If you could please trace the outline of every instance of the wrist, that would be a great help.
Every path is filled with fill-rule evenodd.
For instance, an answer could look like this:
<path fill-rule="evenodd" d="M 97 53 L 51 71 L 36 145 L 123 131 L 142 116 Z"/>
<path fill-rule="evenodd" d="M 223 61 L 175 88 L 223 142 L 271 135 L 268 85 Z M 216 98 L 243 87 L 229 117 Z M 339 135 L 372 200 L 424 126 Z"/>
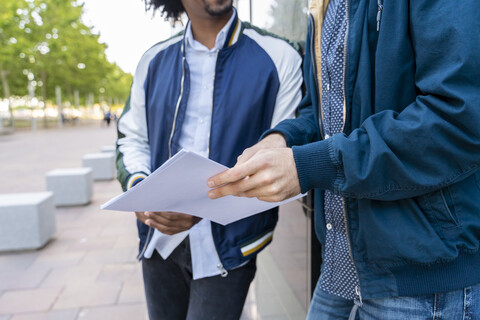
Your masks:
<path fill-rule="evenodd" d="M 267 135 L 262 141 L 265 141 L 263 142 L 268 143 L 271 148 L 283 148 L 287 147 L 286 141 L 282 133 L 274 132 L 272 133 Z"/>

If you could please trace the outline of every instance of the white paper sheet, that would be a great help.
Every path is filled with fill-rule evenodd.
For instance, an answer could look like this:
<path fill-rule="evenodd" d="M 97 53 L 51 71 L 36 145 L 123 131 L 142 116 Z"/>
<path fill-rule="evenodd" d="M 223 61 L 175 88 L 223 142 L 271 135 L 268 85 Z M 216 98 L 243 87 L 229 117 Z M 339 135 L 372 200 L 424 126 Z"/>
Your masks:
<path fill-rule="evenodd" d="M 206 183 L 209 178 L 229 168 L 189 151 L 181 150 L 145 179 L 133 188 L 102 205 L 101 209 L 109 210 L 137 212 L 150 211 L 167 211 L 185 213 L 208 219 L 223 225 L 233 222 L 303 197 L 303 194 L 278 203 L 265 202 L 254 198 L 248 198 L 229 196 L 214 200 L 208 197 L 209 188 Z"/>

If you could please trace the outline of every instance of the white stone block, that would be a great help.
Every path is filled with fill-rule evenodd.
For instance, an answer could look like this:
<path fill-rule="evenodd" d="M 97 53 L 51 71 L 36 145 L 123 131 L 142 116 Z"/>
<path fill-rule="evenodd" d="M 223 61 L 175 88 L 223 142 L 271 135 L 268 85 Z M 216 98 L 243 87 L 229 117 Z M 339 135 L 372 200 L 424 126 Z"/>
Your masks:
<path fill-rule="evenodd" d="M 112 153 L 112 152 L 115 153 L 116 151 L 116 146 L 114 145 L 110 145 L 108 146 L 104 146 L 101 148 L 101 152 Z"/>
<path fill-rule="evenodd" d="M 54 196 L 52 192 L 42 192 L 38 193 L 6 194 L 0 194 L 0 251 L 7 251 L 31 249 L 35 249 L 43 247 L 54 234 L 56 229 L 55 220 L 55 213 Z"/>
<path fill-rule="evenodd" d="M 93 192 L 93 176 L 91 168 L 70 168 L 68 169 L 58 169 L 50 171 L 46 175 L 46 180 L 47 190 L 54 192 L 54 201 L 57 206 L 67 206 L 88 204 L 91 200 Z"/>
<path fill-rule="evenodd" d="M 88 167 L 92 168 L 93 180 L 110 180 L 114 178 L 115 174 L 115 156 L 113 153 L 109 153 L 103 152 L 105 153 L 97 153 L 87 154 L 83 156 L 83 167 Z"/>

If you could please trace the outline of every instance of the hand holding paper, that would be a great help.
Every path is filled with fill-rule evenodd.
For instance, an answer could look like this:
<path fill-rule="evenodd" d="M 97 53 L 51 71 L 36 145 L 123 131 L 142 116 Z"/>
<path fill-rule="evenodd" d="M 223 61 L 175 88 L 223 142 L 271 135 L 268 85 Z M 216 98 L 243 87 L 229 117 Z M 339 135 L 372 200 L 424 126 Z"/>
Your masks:
<path fill-rule="evenodd" d="M 284 200 L 294 196 L 300 193 L 300 186 L 296 166 L 294 159 L 292 149 L 284 147 L 285 141 L 282 135 L 272 134 L 244 152 L 235 167 L 219 174 L 209 179 L 208 184 L 211 188 L 219 187 L 209 192 L 209 198 L 216 199 L 224 196 L 231 195 L 245 197 L 255 197 L 261 200 L 275 202 Z"/>
<path fill-rule="evenodd" d="M 183 212 L 219 223 L 224 225 L 267 210 L 302 197 L 304 195 L 299 195 L 286 201 L 274 203 L 262 201 L 255 198 L 242 198 L 231 196 L 226 196 L 216 200 L 212 200 L 208 196 L 210 189 L 207 185 L 207 179 L 228 169 L 222 165 L 191 152 L 181 150 L 144 180 L 131 189 L 104 204 L 101 209 L 136 212 L 161 211 Z"/>
<path fill-rule="evenodd" d="M 244 150 L 242 154 L 237 158 L 237 164 L 234 166 L 237 166 L 246 162 L 252 157 L 259 151 L 263 149 L 279 148 L 283 148 L 287 147 L 286 141 L 283 135 L 279 133 L 272 133 L 263 138 L 263 139 L 251 147 Z"/>
<path fill-rule="evenodd" d="M 179 233 L 188 230 L 201 220 L 200 218 L 190 215 L 181 213 L 171 212 L 152 212 L 149 211 L 145 212 L 134 212 L 139 220 L 147 225 L 156 229 L 166 235 L 171 235 Z"/>

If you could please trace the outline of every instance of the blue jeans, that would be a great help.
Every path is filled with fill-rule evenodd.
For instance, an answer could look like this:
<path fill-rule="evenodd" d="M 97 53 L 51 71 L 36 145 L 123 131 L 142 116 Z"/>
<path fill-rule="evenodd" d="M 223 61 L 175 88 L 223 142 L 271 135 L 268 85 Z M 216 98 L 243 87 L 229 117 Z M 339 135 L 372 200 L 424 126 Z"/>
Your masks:
<path fill-rule="evenodd" d="M 165 261 L 156 251 L 150 259 L 142 259 L 142 265 L 147 307 L 150 320 L 193 320 L 200 319 L 211 320 L 215 319 L 222 320 L 238 320 L 241 315 L 250 284 L 256 274 L 256 258 L 251 259 L 246 265 L 229 271 L 227 277 L 216 276 L 193 280 L 189 238 L 187 237 L 172 253 Z"/>
<path fill-rule="evenodd" d="M 424 320 L 428 319 L 437 320 L 480 320 L 480 284 L 474 286 L 451 292 L 412 297 L 400 297 L 379 299 L 363 300 L 362 305 L 358 309 L 355 319 L 366 320 Z M 320 289 L 317 282 L 317 284 L 307 317 L 307 320 L 327 320 L 340 319 L 344 320 L 348 319 L 354 304 L 353 300 L 347 300 L 327 293 Z"/>

